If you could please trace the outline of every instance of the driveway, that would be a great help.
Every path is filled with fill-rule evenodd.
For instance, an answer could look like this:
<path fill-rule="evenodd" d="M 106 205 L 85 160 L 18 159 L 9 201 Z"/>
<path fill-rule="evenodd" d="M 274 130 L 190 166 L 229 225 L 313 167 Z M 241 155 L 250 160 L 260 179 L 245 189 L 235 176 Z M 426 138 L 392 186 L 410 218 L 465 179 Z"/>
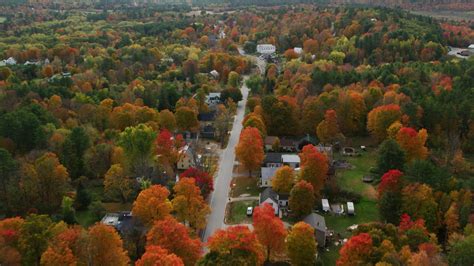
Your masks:
<path fill-rule="evenodd" d="M 230 186 L 232 178 L 235 159 L 235 147 L 239 140 L 240 133 L 242 129 L 242 123 L 245 113 L 245 108 L 247 101 L 249 90 L 245 84 L 245 82 L 248 78 L 248 76 L 244 76 L 241 89 L 243 99 L 238 104 L 237 110 L 228 144 L 225 150 L 221 154 L 219 161 L 219 169 L 214 185 L 214 190 L 211 196 L 210 206 L 211 212 L 208 218 L 208 222 L 203 237 L 203 242 L 207 242 L 207 239 L 218 229 L 224 228 L 225 209 L 229 199 Z"/>

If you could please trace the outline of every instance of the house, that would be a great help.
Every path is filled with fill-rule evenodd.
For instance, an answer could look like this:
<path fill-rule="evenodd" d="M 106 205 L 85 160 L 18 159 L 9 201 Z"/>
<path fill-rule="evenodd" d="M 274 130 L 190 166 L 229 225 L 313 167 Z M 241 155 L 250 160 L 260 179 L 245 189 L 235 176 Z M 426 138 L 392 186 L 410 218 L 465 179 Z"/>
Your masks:
<path fill-rule="evenodd" d="M 296 54 L 301 55 L 303 53 L 303 49 L 300 47 L 294 47 L 294 49 L 293 49 Z"/>
<path fill-rule="evenodd" d="M 212 78 L 217 79 L 219 78 L 219 72 L 215 70 L 213 70 L 209 72 L 209 74 Z"/>
<path fill-rule="evenodd" d="M 313 213 L 305 217 L 303 221 L 308 224 L 312 227 L 314 228 L 315 235 L 317 242 L 317 246 L 323 248 L 325 247 L 326 243 L 327 228 L 326 227 L 325 218 L 319 214 Z"/>
<path fill-rule="evenodd" d="M 295 154 L 283 154 L 282 157 L 282 161 L 283 165 L 287 165 L 293 168 L 293 169 L 298 168 L 299 168 L 300 164 L 300 159 L 299 155 Z"/>
<path fill-rule="evenodd" d="M 273 151 L 273 146 L 277 140 L 279 140 L 277 136 L 266 136 L 264 140 L 264 147 L 266 151 Z"/>
<path fill-rule="evenodd" d="M 260 187 L 271 187 L 272 185 L 272 179 L 276 172 L 278 168 L 272 167 L 261 167 L 261 172 Z"/>
<path fill-rule="evenodd" d="M 132 215 L 133 214 L 129 211 L 121 211 L 123 212 L 112 213 L 108 213 L 102 218 L 101 223 L 106 225 L 113 226 L 120 234 L 124 235 L 129 232 L 133 230 L 135 224 L 135 220 Z"/>
<path fill-rule="evenodd" d="M 261 54 L 271 54 L 275 53 L 276 49 L 276 47 L 274 45 L 270 44 L 261 44 L 257 45 L 257 52 Z"/>
<path fill-rule="evenodd" d="M 265 167 L 268 167 L 277 168 L 282 166 L 283 165 L 282 160 L 282 153 L 266 153 L 265 156 L 263 163 L 264 168 Z"/>
<path fill-rule="evenodd" d="M 206 98 L 205 102 L 210 106 L 216 105 L 221 103 L 221 93 L 219 92 L 210 92 L 206 97 Z"/>
<path fill-rule="evenodd" d="M 468 47 L 468 49 L 473 50 L 474 52 L 474 44 L 470 44 Z"/>
<path fill-rule="evenodd" d="M 347 211 L 348 215 L 355 215 L 354 203 L 352 202 L 347 202 Z"/>
<path fill-rule="evenodd" d="M 210 139 L 214 139 L 216 134 L 215 129 L 211 124 L 208 124 L 201 129 L 200 134 L 203 138 Z"/>
<path fill-rule="evenodd" d="M 194 159 L 194 155 L 192 149 L 189 145 L 185 145 L 179 152 L 179 158 L 177 164 L 177 169 L 182 170 L 186 170 L 191 167 L 193 167 L 195 166 Z"/>
<path fill-rule="evenodd" d="M 296 152 L 297 150 L 297 142 L 294 140 L 289 138 L 283 137 L 281 138 L 280 139 L 280 148 L 282 151 L 289 152 Z"/>
<path fill-rule="evenodd" d="M 198 116 L 198 120 L 201 121 L 210 122 L 208 121 L 213 121 L 215 120 L 216 112 L 217 111 L 213 110 L 205 113 L 199 113 Z"/>
<path fill-rule="evenodd" d="M 321 200 L 322 204 L 322 209 L 324 212 L 328 212 L 330 211 L 330 207 L 328 199 L 323 199 Z"/>
<path fill-rule="evenodd" d="M 268 187 L 260 193 L 259 198 L 259 205 L 266 203 L 270 204 L 274 209 L 275 211 L 275 215 L 279 215 L 281 218 L 283 210 L 287 208 L 288 204 L 288 195 L 284 194 L 280 194 L 276 192 L 272 189 L 272 188 Z"/>

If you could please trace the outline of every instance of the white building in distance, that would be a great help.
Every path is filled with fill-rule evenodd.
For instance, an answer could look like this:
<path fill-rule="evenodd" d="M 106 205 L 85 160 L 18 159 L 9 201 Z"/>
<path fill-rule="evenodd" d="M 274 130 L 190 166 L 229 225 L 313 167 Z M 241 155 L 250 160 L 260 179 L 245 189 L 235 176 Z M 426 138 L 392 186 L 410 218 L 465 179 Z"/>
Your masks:
<path fill-rule="evenodd" d="M 275 53 L 276 49 L 276 47 L 274 45 L 270 44 L 261 44 L 257 45 L 257 52 L 261 54 L 271 54 Z"/>

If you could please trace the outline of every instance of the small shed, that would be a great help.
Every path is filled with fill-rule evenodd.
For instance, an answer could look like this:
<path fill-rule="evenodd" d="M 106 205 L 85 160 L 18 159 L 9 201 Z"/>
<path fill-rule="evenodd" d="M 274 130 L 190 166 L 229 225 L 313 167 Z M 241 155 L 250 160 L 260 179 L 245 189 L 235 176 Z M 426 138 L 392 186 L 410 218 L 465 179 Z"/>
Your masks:
<path fill-rule="evenodd" d="M 330 207 L 328 199 L 324 199 L 320 200 L 322 201 L 322 208 L 324 212 L 328 212 L 330 211 Z"/>
<path fill-rule="evenodd" d="M 347 211 L 348 215 L 355 215 L 354 203 L 352 202 L 347 202 Z"/>

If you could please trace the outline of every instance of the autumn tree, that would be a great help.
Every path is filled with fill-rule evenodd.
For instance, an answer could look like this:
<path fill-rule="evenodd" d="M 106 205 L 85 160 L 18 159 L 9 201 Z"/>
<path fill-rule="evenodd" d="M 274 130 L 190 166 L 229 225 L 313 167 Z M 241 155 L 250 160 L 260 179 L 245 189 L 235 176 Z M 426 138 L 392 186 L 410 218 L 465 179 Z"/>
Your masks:
<path fill-rule="evenodd" d="M 229 86 L 235 88 L 237 88 L 239 86 L 240 80 L 240 76 L 237 72 L 233 71 L 231 71 L 228 76 L 228 80 L 227 81 Z"/>
<path fill-rule="evenodd" d="M 180 173 L 180 178 L 188 177 L 191 178 L 195 179 L 195 183 L 199 188 L 201 192 L 201 195 L 205 198 L 214 190 L 213 183 L 213 178 L 210 174 L 206 172 L 193 167 L 190 167 L 181 174 Z"/>
<path fill-rule="evenodd" d="M 186 130 L 194 132 L 198 129 L 199 123 L 197 116 L 197 112 L 187 106 L 184 106 L 177 108 L 175 115 L 176 121 L 177 126 L 179 130 L 186 131 Z"/>
<path fill-rule="evenodd" d="M 315 264 L 316 256 L 316 249 L 317 245 L 314 233 L 314 229 L 308 224 L 303 222 L 297 222 L 291 229 L 287 237 L 286 242 L 288 251 L 288 255 L 293 265 L 311 265 Z"/>
<path fill-rule="evenodd" d="M 132 173 L 138 176 L 145 176 L 151 163 L 153 148 L 153 141 L 155 140 L 156 134 L 151 127 L 144 124 L 139 125 L 134 127 L 127 127 L 120 135 L 119 144 L 124 150 L 125 155 L 127 159 L 128 167 Z"/>
<path fill-rule="evenodd" d="M 337 141 L 342 141 L 344 138 L 339 128 L 336 112 L 333 110 L 327 110 L 324 117 L 324 120 L 317 125 L 317 135 L 319 139 L 322 143 L 326 143 L 331 144 L 336 142 Z"/>
<path fill-rule="evenodd" d="M 5 209 L 9 209 L 11 207 L 9 203 L 10 201 L 8 190 L 12 177 L 18 168 L 18 163 L 6 149 L 0 148 L 0 201 L 2 202 L 1 207 L 2 205 Z"/>
<path fill-rule="evenodd" d="M 249 172 L 249 177 L 251 177 L 252 170 L 258 170 L 264 159 L 263 141 L 261 136 L 259 132 L 256 128 L 248 127 L 243 129 L 240 135 L 239 143 L 237 145 L 235 149 L 236 156 L 237 158 Z"/>
<path fill-rule="evenodd" d="M 154 265 L 173 266 L 184 266 L 182 259 L 172 253 L 170 253 L 165 249 L 158 246 L 154 245 L 152 246 L 147 246 L 145 252 L 140 259 L 136 261 L 135 266 L 150 266 Z"/>
<path fill-rule="evenodd" d="M 398 170 L 390 170 L 382 176 L 381 181 L 378 187 L 378 196 L 379 200 L 378 204 L 381 217 L 387 222 L 394 224 L 398 224 L 401 213 L 402 195 L 401 196 L 402 184 L 402 179 L 403 173 Z"/>
<path fill-rule="evenodd" d="M 405 151 L 406 161 L 410 162 L 417 159 L 424 160 L 428 155 L 428 150 L 425 146 L 426 141 L 428 136 L 427 135 L 427 131 L 424 129 L 422 129 L 417 132 L 412 128 L 407 127 L 403 127 L 397 132 L 396 139 L 401 148 Z"/>
<path fill-rule="evenodd" d="M 450 265 L 472 265 L 474 262 L 474 253 L 472 252 L 474 249 L 474 234 L 471 234 L 462 238 L 458 241 L 451 243 L 448 255 L 448 261 Z"/>
<path fill-rule="evenodd" d="M 168 200 L 169 192 L 166 188 L 159 185 L 154 185 L 141 191 L 138 196 L 133 205 L 132 211 L 134 215 L 138 217 L 142 222 L 148 226 L 151 226 L 155 220 L 161 220 L 165 218 L 169 215 L 172 208 L 171 202 Z"/>
<path fill-rule="evenodd" d="M 200 240 L 190 236 L 190 232 L 188 228 L 171 217 L 160 220 L 156 220 L 147 234 L 147 247 L 154 246 L 159 246 L 164 249 L 165 249 L 181 258 L 185 265 L 194 265 L 201 255 L 202 244 Z"/>
<path fill-rule="evenodd" d="M 385 139 L 387 135 L 387 130 L 391 124 L 396 121 L 401 119 L 401 115 L 400 106 L 395 104 L 388 104 L 390 105 L 385 105 L 377 107 L 371 110 L 368 115 L 367 128 L 370 133 L 378 140 L 381 141 Z"/>
<path fill-rule="evenodd" d="M 157 156 L 158 161 L 171 173 L 175 172 L 177 167 L 176 165 L 179 160 L 180 156 L 180 151 L 185 144 L 185 142 L 181 134 L 174 136 L 167 129 L 163 129 L 158 135 L 155 141 L 156 148 L 155 149 Z"/>
<path fill-rule="evenodd" d="M 437 228 L 438 224 L 438 218 L 437 214 L 438 208 L 438 204 L 434 197 L 432 188 L 425 184 L 415 183 L 404 187 L 402 191 L 402 212 L 407 214 L 416 219 L 420 218 L 425 220 L 428 229 L 433 230 Z"/>
<path fill-rule="evenodd" d="M 294 185 L 290 192 L 289 203 L 289 207 L 296 216 L 301 217 L 310 214 L 312 210 L 315 203 L 314 189 L 310 183 L 304 180 L 300 180 L 299 182 Z"/>
<path fill-rule="evenodd" d="M 316 54 L 318 51 L 319 45 L 317 40 L 311 39 L 307 39 L 303 44 L 303 51 L 304 49 L 305 53 L 312 54 Z"/>
<path fill-rule="evenodd" d="M 277 192 L 279 193 L 286 194 L 290 193 L 295 181 L 295 176 L 293 168 L 289 166 L 283 166 L 279 168 L 278 168 L 275 173 L 272 179 L 272 189 Z"/>
<path fill-rule="evenodd" d="M 313 186 L 315 197 L 318 198 L 321 190 L 324 186 L 329 166 L 327 157 L 323 154 L 318 151 L 315 146 L 311 144 L 304 146 L 300 154 L 299 153 L 301 163 L 300 164 L 301 169 L 300 172 L 300 178 L 308 182 Z"/>
<path fill-rule="evenodd" d="M 253 215 L 253 222 L 254 232 L 256 235 L 259 242 L 265 247 L 266 251 L 266 261 L 270 261 L 271 256 L 275 254 L 281 254 L 285 249 L 285 240 L 287 233 L 283 223 L 279 218 L 275 216 L 273 207 L 267 203 L 255 208 Z"/>
<path fill-rule="evenodd" d="M 405 158 L 405 154 L 396 141 L 392 139 L 387 139 L 379 146 L 376 167 L 376 171 L 381 174 L 385 173 L 390 170 L 395 169 L 401 170 L 404 168 Z"/>
<path fill-rule="evenodd" d="M 454 233 L 458 232 L 460 228 L 459 219 L 459 212 L 458 207 L 456 202 L 453 202 L 450 206 L 449 208 L 444 215 L 444 219 L 446 227 L 447 233 L 448 235 L 452 235 Z"/>
<path fill-rule="evenodd" d="M 357 235 L 350 238 L 339 251 L 340 256 L 337 262 L 337 266 L 354 265 L 364 265 L 370 263 L 370 256 L 373 251 L 373 242 L 372 237 L 366 233 L 362 233 Z"/>
<path fill-rule="evenodd" d="M 131 197 L 134 191 L 134 185 L 135 181 L 127 176 L 123 168 L 120 164 L 113 164 L 110 168 L 105 175 L 104 180 L 104 191 L 107 196 L 112 199 L 120 199 L 121 202 L 126 203 Z"/>
<path fill-rule="evenodd" d="M 222 263 L 226 264 L 226 262 L 231 265 L 240 265 L 244 264 L 253 265 L 261 265 L 264 260 L 264 254 L 263 249 L 256 236 L 247 226 L 239 225 L 230 227 L 224 230 L 222 229 L 217 230 L 208 240 L 208 247 L 210 251 L 204 259 L 213 261 L 203 265 L 217 265 L 214 263 Z"/>
<path fill-rule="evenodd" d="M 202 197 L 201 192 L 199 188 L 196 184 L 194 178 L 185 177 L 180 179 L 178 183 L 174 187 L 175 196 L 172 201 L 173 209 L 176 213 L 178 221 L 183 222 L 187 224 L 191 227 L 195 229 L 201 229 L 205 227 L 206 223 L 206 218 L 210 211 L 209 207 Z"/>
<path fill-rule="evenodd" d="M 6 265 L 21 265 L 21 261 L 22 259 L 18 243 L 20 236 L 20 231 L 25 220 L 19 217 L 15 217 L 13 218 L 7 218 L 0 221 L 0 263 Z"/>
<path fill-rule="evenodd" d="M 40 215 L 32 214 L 26 218 L 20 229 L 18 243 L 22 256 L 22 262 L 26 265 L 39 265 L 40 263 L 41 256 L 47 248 L 49 240 L 52 236 L 51 228 L 53 224 L 50 218 L 46 215 Z"/>
<path fill-rule="evenodd" d="M 87 254 L 82 259 L 87 265 L 129 265 L 130 260 L 127 254 L 127 251 L 123 249 L 123 242 L 115 228 L 99 223 L 97 223 L 89 229 L 86 239 L 86 246 Z"/>
<path fill-rule="evenodd" d="M 166 129 L 171 132 L 173 132 L 176 128 L 177 127 L 175 115 L 169 110 L 167 109 L 160 111 L 159 116 L 159 122 L 160 126 L 162 129 Z"/>

